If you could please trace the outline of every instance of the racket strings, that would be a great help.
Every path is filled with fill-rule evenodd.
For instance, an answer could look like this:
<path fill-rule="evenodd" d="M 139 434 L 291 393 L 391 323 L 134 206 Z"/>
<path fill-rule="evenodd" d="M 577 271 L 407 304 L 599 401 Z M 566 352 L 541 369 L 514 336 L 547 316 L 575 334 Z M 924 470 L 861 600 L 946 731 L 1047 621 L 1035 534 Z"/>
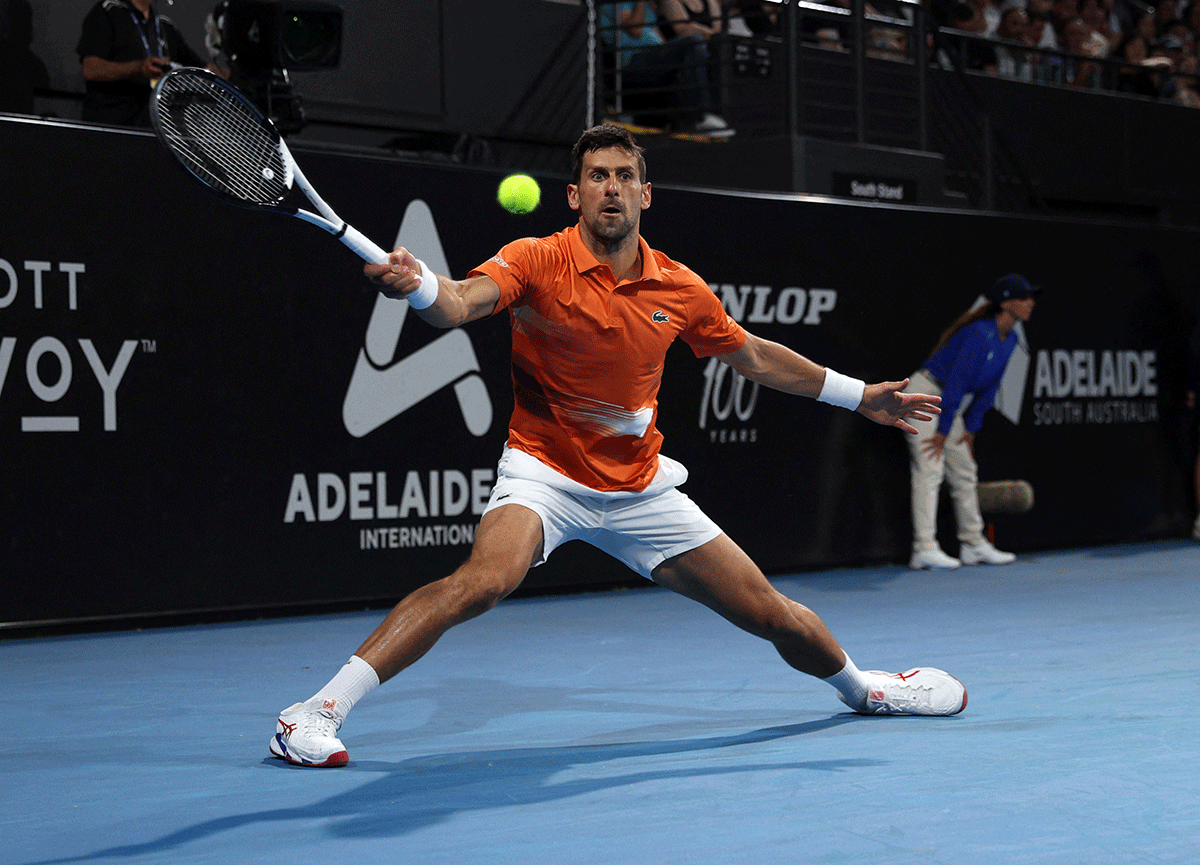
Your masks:
<path fill-rule="evenodd" d="M 166 144 L 193 174 L 211 187 L 244 203 L 259 205 L 277 204 L 288 194 L 290 183 L 290 174 L 281 155 L 278 135 L 238 93 L 222 83 L 207 77 L 184 75 L 177 72 L 164 79 L 156 101 L 160 131 Z"/>

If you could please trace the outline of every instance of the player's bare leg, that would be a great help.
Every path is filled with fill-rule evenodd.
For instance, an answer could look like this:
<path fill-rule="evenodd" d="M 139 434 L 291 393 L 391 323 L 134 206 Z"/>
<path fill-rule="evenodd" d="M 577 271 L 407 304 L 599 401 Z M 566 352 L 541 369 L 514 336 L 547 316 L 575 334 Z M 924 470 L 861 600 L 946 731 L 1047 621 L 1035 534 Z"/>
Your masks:
<path fill-rule="evenodd" d="M 292 706 L 282 712 L 269 748 L 273 754 L 295 764 L 309 766 L 340 766 L 348 762 L 348 754 L 336 735 L 348 711 L 363 694 L 421 658 L 449 628 L 486 612 L 520 585 L 534 560 L 541 556 L 542 530 L 539 515 L 521 505 L 506 505 L 484 515 L 477 530 L 470 558 L 450 576 L 415 590 L 398 603 L 333 680 L 309 700 Z"/>
<path fill-rule="evenodd" d="M 813 611 L 779 593 L 744 551 L 723 533 L 708 543 L 663 562 L 652 574 L 655 582 L 709 607 L 740 628 L 771 642 L 786 662 L 797 670 L 819 678 L 825 678 L 835 674 L 845 666 L 846 656 L 829 630 Z"/>
<path fill-rule="evenodd" d="M 471 554 L 467 561 L 450 576 L 417 589 L 399 603 L 355 653 L 373 667 L 382 683 L 424 655 L 448 629 L 488 611 L 520 585 L 532 564 L 541 553 L 542 539 L 541 521 L 536 512 L 515 504 L 495 509 L 484 515 L 477 530 Z"/>
<path fill-rule="evenodd" d="M 859 671 L 818 616 L 811 610 L 777 591 L 751 559 L 724 533 L 704 545 L 663 562 L 652 574 L 656 582 L 705 605 L 745 631 L 770 641 L 782 657 L 793 668 L 829 682 L 846 704 L 859 713 L 943 715 L 955 714 L 966 707 L 966 689 L 950 675 L 934 668 L 917 668 L 901 674 Z"/>

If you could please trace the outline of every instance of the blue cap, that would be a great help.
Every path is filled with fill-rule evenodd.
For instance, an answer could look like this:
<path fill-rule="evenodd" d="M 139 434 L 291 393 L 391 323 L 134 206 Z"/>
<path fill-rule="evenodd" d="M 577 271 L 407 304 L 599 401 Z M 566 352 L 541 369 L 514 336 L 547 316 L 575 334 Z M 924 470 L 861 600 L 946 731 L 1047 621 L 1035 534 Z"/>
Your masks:
<path fill-rule="evenodd" d="M 1042 287 L 1033 285 L 1024 277 L 1018 274 L 1011 274 L 998 278 L 987 294 L 988 299 L 998 304 L 1007 300 L 1022 299 L 1036 296 L 1042 292 Z"/>

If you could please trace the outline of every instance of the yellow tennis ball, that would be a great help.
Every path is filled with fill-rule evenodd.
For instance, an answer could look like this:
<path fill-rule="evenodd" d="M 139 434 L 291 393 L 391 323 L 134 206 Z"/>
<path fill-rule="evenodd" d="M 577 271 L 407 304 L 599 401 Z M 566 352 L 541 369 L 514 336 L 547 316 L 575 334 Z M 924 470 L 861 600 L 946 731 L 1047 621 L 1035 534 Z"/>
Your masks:
<path fill-rule="evenodd" d="M 536 180 L 527 174 L 513 174 L 503 179 L 499 186 L 497 198 L 503 208 L 513 214 L 528 214 L 537 208 L 540 202 L 540 188 Z"/>

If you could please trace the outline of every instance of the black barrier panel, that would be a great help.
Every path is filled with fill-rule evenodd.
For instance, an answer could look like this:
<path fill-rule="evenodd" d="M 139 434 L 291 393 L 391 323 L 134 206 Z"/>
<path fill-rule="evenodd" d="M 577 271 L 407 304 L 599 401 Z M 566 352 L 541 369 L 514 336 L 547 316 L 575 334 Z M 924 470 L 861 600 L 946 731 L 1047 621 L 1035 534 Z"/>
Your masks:
<path fill-rule="evenodd" d="M 393 599 L 447 572 L 465 557 L 491 483 L 511 408 L 506 315 L 443 333 L 374 293 L 353 254 L 321 231 L 293 219 L 223 206 L 182 175 L 148 135 L 0 120 L 0 213 L 0 558 L 8 623 Z M 943 327 L 999 274 L 1016 269 L 1048 289 L 1025 333 L 1030 349 L 1025 375 L 1006 392 L 1006 416 L 992 411 L 977 444 L 984 479 L 1026 477 L 1036 489 L 1034 512 L 997 523 L 1001 543 L 1017 551 L 1182 534 L 1189 517 L 1181 349 L 1197 295 L 1196 232 L 1013 219 L 656 187 L 642 226 L 649 242 L 700 272 L 744 325 L 853 376 L 900 379 L 917 367 Z M 672 349 L 659 403 L 666 452 L 691 467 L 686 490 L 770 572 L 907 558 L 907 454 L 899 433 L 872 425 L 850 412 L 760 389 L 680 345 Z M 494 203 L 498 174 L 303 150 L 298 156 L 317 189 L 355 226 L 384 246 L 405 242 L 434 267 L 460 277 L 515 236 L 552 233 L 573 221 L 560 179 L 543 178 L 543 205 L 530 216 L 511 216 Z M 563 550 L 530 576 L 530 586 L 578 588 L 624 580 L 631 574 L 605 556 L 576 548 Z"/>

